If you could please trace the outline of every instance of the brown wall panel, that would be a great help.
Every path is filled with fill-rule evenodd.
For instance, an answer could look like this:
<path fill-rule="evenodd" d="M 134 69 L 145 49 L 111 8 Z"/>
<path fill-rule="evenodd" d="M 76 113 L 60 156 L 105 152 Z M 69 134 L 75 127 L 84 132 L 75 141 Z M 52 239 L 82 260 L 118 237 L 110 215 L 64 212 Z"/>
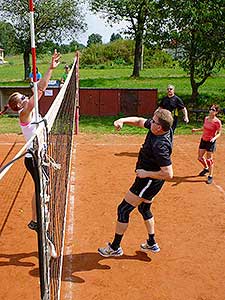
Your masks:
<path fill-rule="evenodd" d="M 128 116 L 136 115 L 137 114 L 138 100 L 138 91 L 136 90 L 130 89 L 128 90 L 124 89 L 120 91 L 121 95 L 121 112 Z"/>
<path fill-rule="evenodd" d="M 153 89 L 149 90 L 139 90 L 138 93 L 138 111 L 137 109 L 138 115 L 152 115 L 155 110 L 157 107 L 157 97 L 158 97 L 157 93 L 157 89 Z"/>
<path fill-rule="evenodd" d="M 87 115 L 92 115 L 96 116 L 100 115 L 99 94 L 100 91 L 97 89 L 80 89 L 80 114 Z"/>
<path fill-rule="evenodd" d="M 99 115 L 102 116 L 110 116 L 117 115 L 120 111 L 120 102 L 118 90 L 112 89 L 101 89 L 99 93 L 99 99 L 100 111 Z"/>
<path fill-rule="evenodd" d="M 157 106 L 157 89 L 104 89 L 102 88 L 98 89 L 84 88 L 80 88 L 80 114 L 87 115 L 105 116 L 116 115 L 120 113 L 120 112 L 127 116 L 134 115 L 152 115 Z"/>
<path fill-rule="evenodd" d="M 120 112 L 127 116 L 132 115 L 152 115 L 157 106 L 157 89 L 108 89 L 98 88 L 100 89 L 92 88 L 80 88 L 80 115 L 107 116 L 118 115 Z M 57 87 L 48 87 L 46 93 L 44 94 L 39 102 L 39 109 L 41 114 L 45 115 L 58 93 L 60 89 Z M 31 96 L 32 92 L 29 87 L 0 87 L 0 103 L 1 109 L 7 102 L 8 97 L 12 92 L 17 91 L 27 95 Z"/>

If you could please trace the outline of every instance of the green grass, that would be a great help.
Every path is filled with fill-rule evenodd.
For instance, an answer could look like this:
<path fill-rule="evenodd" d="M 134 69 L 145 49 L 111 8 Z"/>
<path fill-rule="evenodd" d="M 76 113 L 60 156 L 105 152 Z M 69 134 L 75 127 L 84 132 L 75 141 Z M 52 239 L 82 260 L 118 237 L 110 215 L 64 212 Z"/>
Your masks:
<path fill-rule="evenodd" d="M 188 76 L 180 67 L 172 68 L 159 68 L 145 69 L 141 71 L 141 76 L 139 79 L 131 78 L 132 71 L 132 67 L 121 67 L 123 68 L 87 69 L 80 69 L 80 87 L 107 88 L 157 88 L 159 99 L 166 94 L 166 86 L 171 83 L 175 85 L 177 95 L 183 98 L 188 108 L 191 92 L 190 80 Z M 225 77 L 225 68 L 218 73 L 218 74 L 211 76 L 199 90 L 201 96 L 199 101 L 199 106 L 207 106 L 213 102 L 219 103 L 222 108 L 225 108 L 225 97 L 224 99 L 225 89 L 224 83 Z M 28 82 L 23 80 L 24 75 L 22 54 L 19 56 L 5 57 L 9 64 L 0 65 L 0 86 L 28 86 Z M 113 122 L 119 116 L 111 117 L 101 117 L 81 116 L 80 121 L 80 132 L 107 133 L 114 133 Z M 18 119 L 5 116 L 0 118 L 0 133 L 19 133 L 20 129 L 18 125 Z M 60 79 L 63 72 L 63 68 L 65 64 L 72 64 L 74 56 L 73 52 L 62 56 L 61 64 L 53 73 L 52 79 Z M 186 126 L 180 121 L 176 134 L 189 134 L 192 127 L 201 126 L 203 123 L 196 124 L 194 117 L 192 115 L 191 123 Z M 37 63 L 39 70 L 42 74 L 47 70 L 50 60 L 50 55 L 44 55 L 37 58 Z M 119 134 L 144 134 L 142 129 L 126 126 Z M 223 122 L 225 122 L 224 116 L 221 116 Z"/>
<path fill-rule="evenodd" d="M 160 99 L 165 94 L 166 86 L 171 83 L 175 85 L 177 94 L 188 104 L 191 94 L 191 89 L 190 80 L 187 74 L 179 67 L 171 68 L 159 68 L 145 69 L 141 71 L 141 76 L 139 79 L 131 78 L 132 70 L 132 65 L 131 67 L 97 69 L 80 69 L 80 87 L 113 88 L 157 88 L 159 97 Z M 18 56 L 5 57 L 9 64 L 0 65 L 0 86 L 28 86 L 28 82 L 23 80 L 24 76 L 23 62 L 22 55 Z M 218 102 L 225 108 L 225 98 L 224 100 L 225 88 L 224 84 L 225 76 L 225 68 L 218 73 L 218 74 L 211 76 L 199 90 L 201 97 L 200 102 L 204 104 L 209 101 L 214 102 Z M 74 52 L 68 54 L 64 54 L 61 59 L 61 65 L 53 71 L 52 79 L 60 79 L 63 72 L 63 68 L 66 63 L 72 64 L 74 56 Z M 50 60 L 50 55 L 46 55 L 38 56 L 37 61 L 37 65 L 42 75 L 47 70 Z"/>
<path fill-rule="evenodd" d="M 6 134 L 11 133 L 20 134 L 21 132 L 20 126 L 19 125 L 19 121 L 18 117 L 9 116 L 5 115 L 4 115 L 0 117 L 0 134 Z"/>
<path fill-rule="evenodd" d="M 79 129 L 80 133 L 104 134 L 111 134 L 115 133 L 113 122 L 121 116 L 98 117 L 92 116 L 80 116 Z M 19 126 L 19 122 L 18 117 L 4 115 L 0 117 L 0 134 L 13 133 L 19 134 L 21 131 Z M 202 119 L 199 123 L 194 119 L 192 119 L 189 125 L 185 125 L 180 119 L 179 124 L 175 134 L 191 134 L 191 129 L 196 126 L 197 128 L 202 126 Z M 125 125 L 121 131 L 116 133 L 123 135 L 135 134 L 142 135 L 146 134 L 146 131 L 141 128 L 130 126 Z"/>

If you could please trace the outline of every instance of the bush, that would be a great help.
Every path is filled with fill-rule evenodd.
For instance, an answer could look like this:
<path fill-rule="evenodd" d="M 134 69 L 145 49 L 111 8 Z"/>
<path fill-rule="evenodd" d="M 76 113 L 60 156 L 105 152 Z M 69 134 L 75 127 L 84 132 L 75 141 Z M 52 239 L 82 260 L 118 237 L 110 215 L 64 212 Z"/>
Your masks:
<path fill-rule="evenodd" d="M 171 67 L 175 64 L 174 63 L 172 56 L 165 52 L 161 50 L 144 49 L 144 67 L 146 68 L 150 68 L 167 67 Z"/>

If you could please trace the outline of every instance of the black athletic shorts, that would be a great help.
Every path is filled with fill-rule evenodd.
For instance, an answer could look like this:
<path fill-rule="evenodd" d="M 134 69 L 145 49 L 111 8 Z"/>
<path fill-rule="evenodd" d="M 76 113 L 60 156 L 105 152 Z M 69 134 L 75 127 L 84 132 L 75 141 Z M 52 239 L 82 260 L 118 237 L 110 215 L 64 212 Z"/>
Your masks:
<path fill-rule="evenodd" d="M 208 141 L 203 141 L 205 140 L 201 139 L 199 147 L 199 149 L 203 149 L 209 152 L 215 152 L 216 148 L 216 141 L 212 142 Z"/>
<path fill-rule="evenodd" d="M 165 181 L 163 180 L 147 178 L 142 178 L 136 177 L 135 181 L 132 186 L 131 185 L 130 191 L 136 195 L 147 200 L 152 200 L 152 199 L 161 189 Z"/>
<path fill-rule="evenodd" d="M 36 183 L 39 179 L 38 173 L 38 169 L 35 167 L 35 163 L 34 162 L 33 157 L 25 157 L 25 158 L 24 162 L 27 170 L 28 170 L 32 177 L 34 182 Z"/>

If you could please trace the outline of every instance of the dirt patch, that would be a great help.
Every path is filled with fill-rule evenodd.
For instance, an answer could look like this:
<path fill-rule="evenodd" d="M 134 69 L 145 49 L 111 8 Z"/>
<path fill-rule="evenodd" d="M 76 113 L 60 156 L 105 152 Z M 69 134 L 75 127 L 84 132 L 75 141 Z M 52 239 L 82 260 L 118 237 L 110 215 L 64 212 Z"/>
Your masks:
<path fill-rule="evenodd" d="M 153 210 L 156 222 L 156 237 L 162 251 L 156 255 L 139 252 L 139 246 L 147 237 L 142 219 L 136 209 L 132 214 L 129 227 L 122 242 L 124 254 L 121 258 L 103 258 L 97 252 L 97 248 L 112 240 L 114 233 L 117 207 L 134 180 L 134 170 L 139 148 L 145 136 L 95 135 L 80 134 L 75 139 L 76 150 L 73 165 L 75 176 L 75 199 L 69 200 L 67 230 L 64 259 L 64 269 L 62 281 L 62 299 L 100 300 L 104 299 L 111 300 L 117 298 L 124 300 L 132 299 L 139 300 L 147 299 L 160 300 L 224 300 L 225 291 L 224 280 L 224 251 L 225 247 L 224 232 L 225 185 L 224 178 L 225 160 L 225 142 L 222 136 L 218 142 L 213 185 L 207 185 L 204 178 L 196 176 L 202 168 L 197 161 L 199 136 L 175 136 L 173 157 L 174 177 L 172 181 L 167 183 L 154 201 Z M 1 220 L 5 220 L 8 214 L 1 236 L 0 245 L 1 284 L 0 299 L 39 299 L 39 285 L 36 235 L 26 228 L 31 216 L 30 204 L 33 186 L 29 175 L 25 174 L 25 168 L 23 164 L 13 172 L 15 178 L 24 175 L 24 181 L 9 213 L 11 197 L 1 196 Z M 2 157 L 2 137 L 0 137 L 0 152 Z M 12 186 L 4 185 L 4 190 L 11 190 Z M 10 143 L 15 142 L 15 136 Z"/>

